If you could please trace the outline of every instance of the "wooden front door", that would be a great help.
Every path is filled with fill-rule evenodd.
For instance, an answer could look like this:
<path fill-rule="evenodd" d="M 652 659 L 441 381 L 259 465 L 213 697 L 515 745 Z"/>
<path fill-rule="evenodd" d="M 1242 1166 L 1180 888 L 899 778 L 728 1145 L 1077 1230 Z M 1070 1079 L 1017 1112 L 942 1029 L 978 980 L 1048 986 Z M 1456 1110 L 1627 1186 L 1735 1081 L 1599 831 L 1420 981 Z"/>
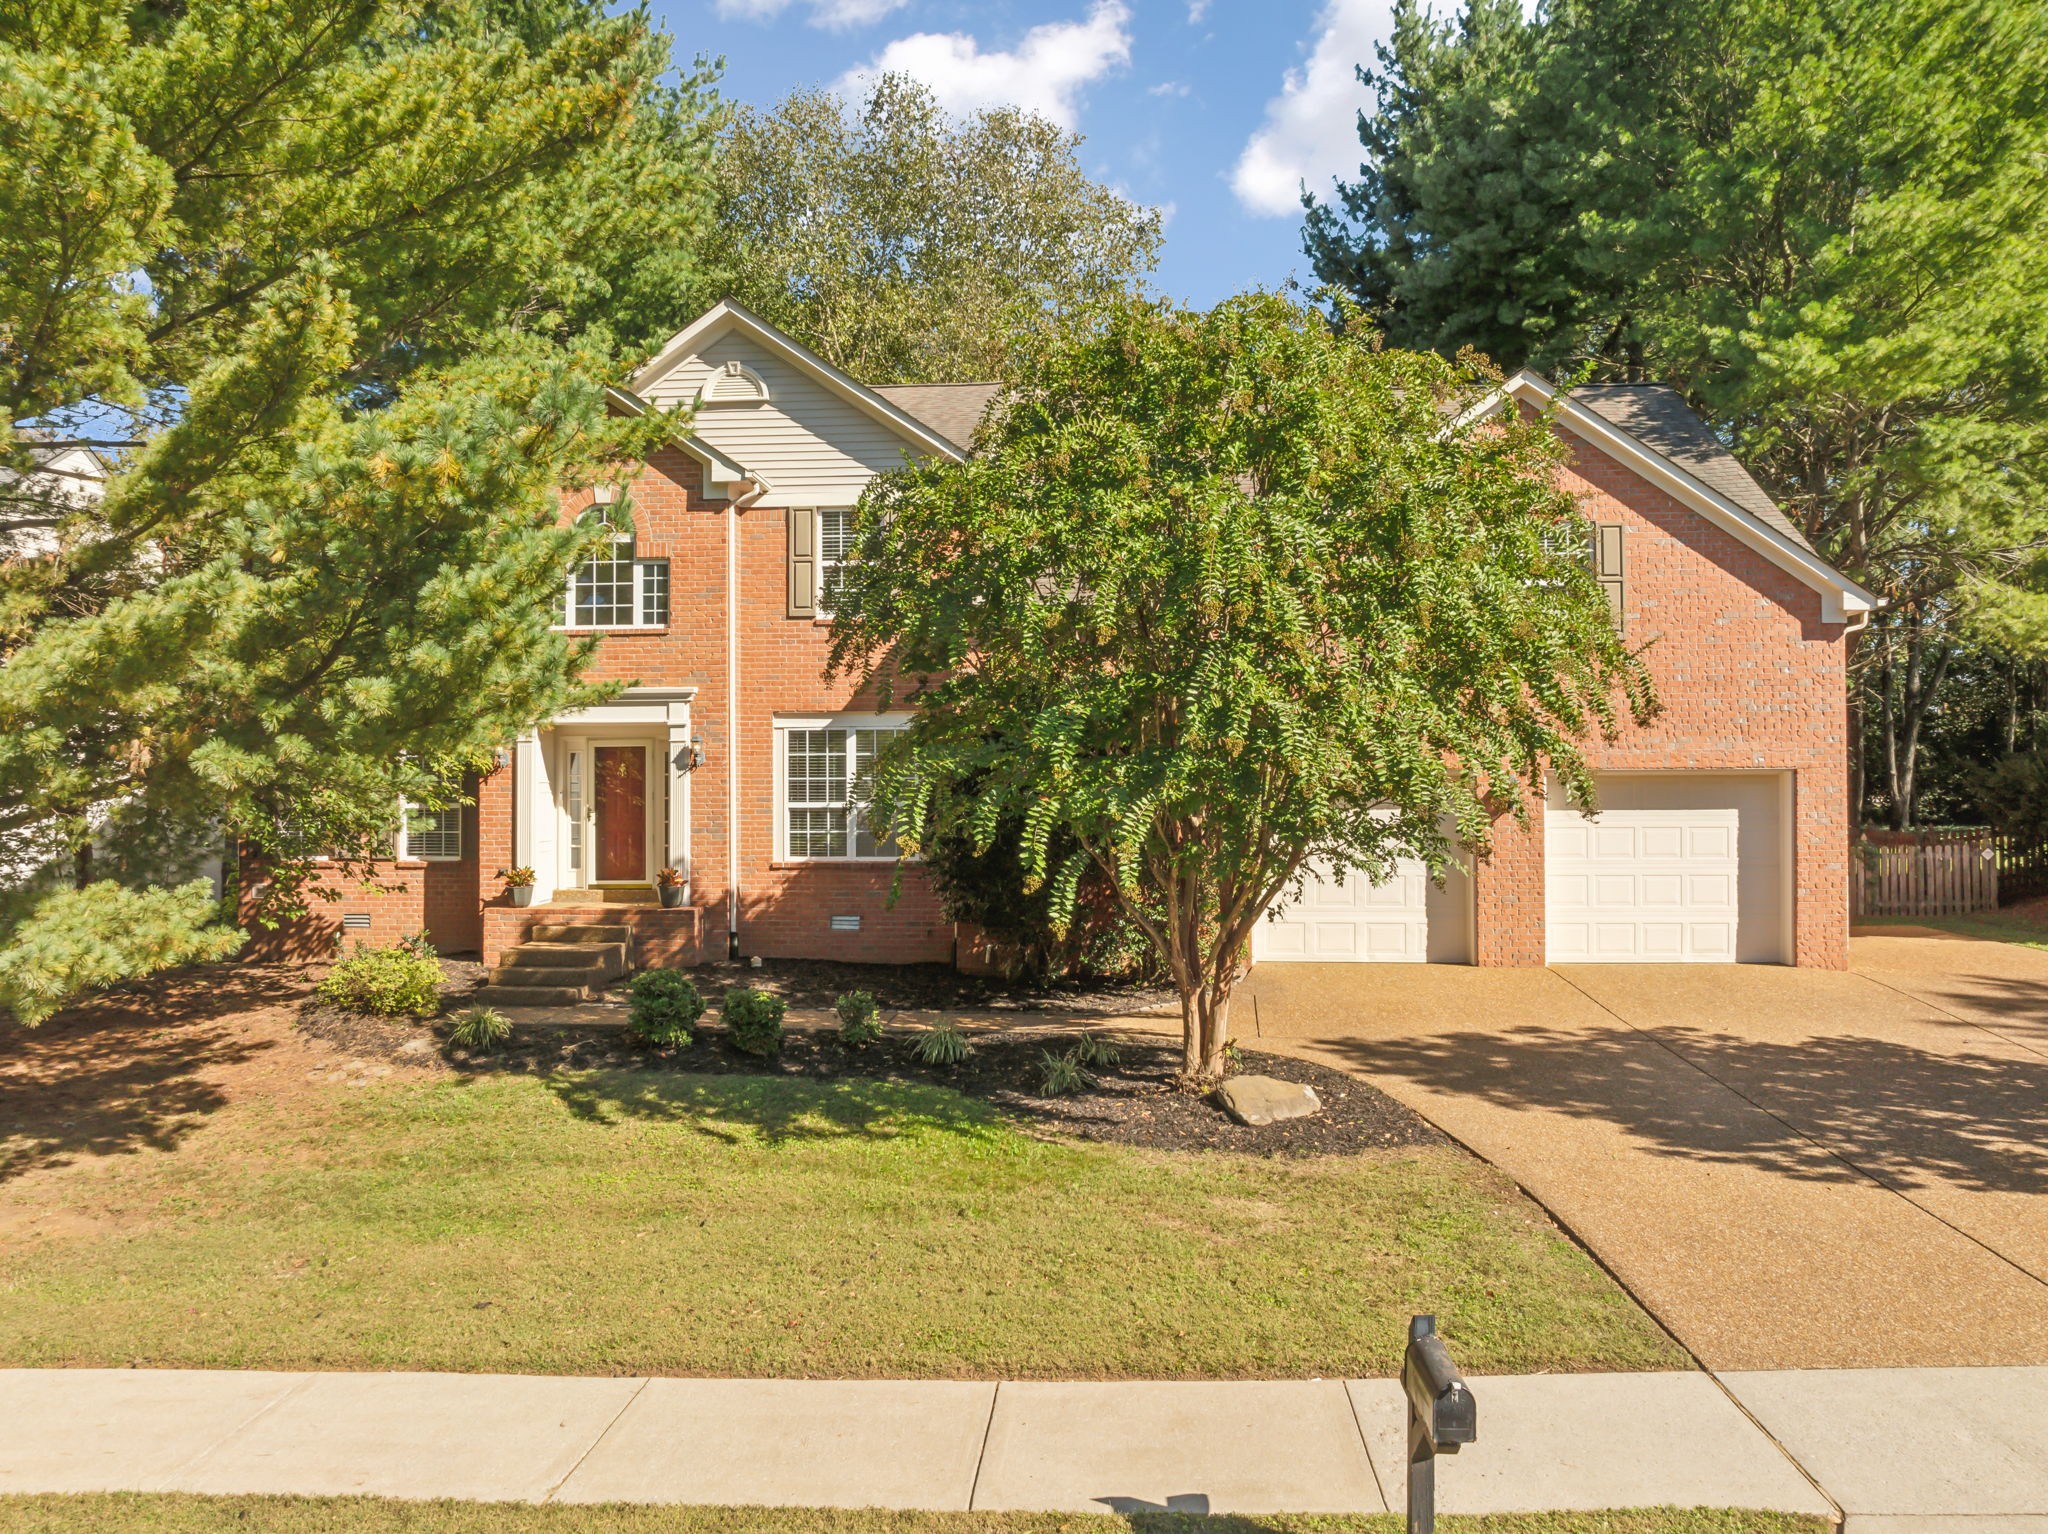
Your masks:
<path fill-rule="evenodd" d="M 646 748 L 639 746 L 598 746 L 594 750 L 596 873 L 598 882 L 630 882 L 646 880 L 647 809 Z"/>

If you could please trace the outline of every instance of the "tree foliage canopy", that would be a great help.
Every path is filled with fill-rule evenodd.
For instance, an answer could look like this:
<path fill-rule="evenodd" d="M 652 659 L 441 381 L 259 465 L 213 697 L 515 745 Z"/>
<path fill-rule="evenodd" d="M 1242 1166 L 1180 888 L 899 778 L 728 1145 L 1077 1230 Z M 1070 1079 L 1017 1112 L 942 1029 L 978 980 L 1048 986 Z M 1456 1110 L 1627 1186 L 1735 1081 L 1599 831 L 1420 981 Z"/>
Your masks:
<path fill-rule="evenodd" d="M 1962 632 L 2026 655 L 2048 647 L 2048 176 L 2048 2 L 2018 0 L 1558 0 L 1527 19 L 1516 0 L 1473 0 L 1455 20 L 1436 20 L 1419 0 L 1402 0 L 1372 83 L 1378 103 L 1360 125 L 1366 163 L 1332 205 L 1310 205 L 1305 240 L 1319 272 L 1376 315 L 1394 345 L 1483 351 L 1501 364 L 1664 381 L 1681 388 L 1837 566 L 1890 600 L 1862 651 L 1865 694 L 1888 739 L 1890 793 L 1910 804 L 1916 738 Z"/>
<path fill-rule="evenodd" d="M 951 121 L 926 87 L 906 76 L 887 75 L 852 114 L 838 97 L 818 89 L 797 90 L 768 113 L 738 106 L 724 128 L 718 165 L 718 214 L 698 309 L 731 296 L 864 382 L 893 383 L 999 378 L 1012 329 L 1050 321 L 1122 290 L 1153 267 L 1161 235 L 1160 216 L 1088 177 L 1078 161 L 1078 137 L 1036 113 L 1001 107 Z"/>
<path fill-rule="evenodd" d="M 1470 365 L 1378 348 L 1363 325 L 1334 332 L 1321 316 L 1274 295 L 1252 295 L 1201 313 L 1132 299 L 1030 349 L 968 463 L 919 466 L 875 480 L 862 502 L 834 640 L 833 667 L 917 692 L 918 713 L 874 769 L 875 812 L 910 854 L 964 829 L 984 847 L 1011 821 L 1024 824 L 1024 884 L 1049 883 L 1066 909 L 1089 866 L 1106 877 L 1182 992 L 1189 1074 L 1218 1070 L 1232 985 L 1254 922 L 1320 856 L 1383 878 L 1403 854 L 1443 863 L 1450 837 L 1484 848 L 1494 819 L 1551 771 L 1590 794 L 1578 741 L 1652 707 L 1646 670 L 1626 649 L 1584 560 L 1585 524 L 1555 478 L 1559 448 L 1550 423 L 1514 414 L 1458 421 L 1498 380 Z"/>
<path fill-rule="evenodd" d="M 709 125 L 701 75 L 665 85 L 670 49 L 639 12 L 608 18 L 596 0 L 76 0 L 0 8 L 0 711 L 0 939 L 35 939 L 62 971 L 19 1015 L 121 972 L 121 955 L 67 938 L 69 911 L 118 944 L 122 901 L 114 890 L 56 903 L 32 872 L 53 865 L 82 883 L 109 872 L 156 929 L 128 953 L 138 971 L 220 946 L 126 854 L 168 823 L 213 822 L 263 848 L 287 908 L 313 853 L 366 851 L 387 834 L 399 795 L 445 804 L 500 741 L 580 696 L 584 651 L 548 630 L 579 535 L 557 528 L 556 490 L 638 453 L 661 423 L 607 421 L 601 387 L 617 360 L 670 330 L 695 278 L 695 235 L 708 208 Z M 39 445 L 109 433 L 132 441 L 98 505 L 65 505 L 32 473 Z"/>

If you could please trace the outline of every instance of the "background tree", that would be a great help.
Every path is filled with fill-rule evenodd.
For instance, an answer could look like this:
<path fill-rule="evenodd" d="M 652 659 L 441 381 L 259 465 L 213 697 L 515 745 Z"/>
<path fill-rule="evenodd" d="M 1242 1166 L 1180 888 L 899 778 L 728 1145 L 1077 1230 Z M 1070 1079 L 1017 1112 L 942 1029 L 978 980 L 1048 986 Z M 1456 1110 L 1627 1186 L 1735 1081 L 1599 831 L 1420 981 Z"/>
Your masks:
<path fill-rule="evenodd" d="M 622 426 L 604 418 L 600 386 L 619 360 L 668 332 L 684 306 L 708 195 L 705 79 L 668 84 L 669 44 L 638 11 L 609 19 L 596 0 L 187 0 L 174 6 L 79 0 L 64 6 L 0 6 L 0 397 L 0 848 L 0 1005 L 31 1022 L 85 986 L 232 947 L 198 885 L 167 893 L 147 851 L 195 824 L 251 840 L 266 854 L 273 904 L 289 910 L 314 852 L 361 855 L 385 842 L 399 797 L 445 805 L 502 739 L 579 697 L 585 652 L 548 629 L 579 535 L 556 527 L 556 492 L 642 450 L 659 422 Z M 63 505 L 29 474 L 39 445 L 108 435 L 132 445 L 97 506 Z"/>
<path fill-rule="evenodd" d="M 1684 391 L 1833 563 L 1889 600 L 1855 653 L 1856 703 L 1876 739 L 1855 757 L 1879 772 L 1871 797 L 1903 825 L 1913 816 L 1927 722 L 1966 647 L 1990 640 L 2008 655 L 2043 655 L 2048 589 L 2038 554 L 2048 539 L 2048 264 L 2041 258 L 2048 222 L 2048 5 L 2042 0 L 1559 0 L 1526 20 L 1515 0 L 1476 0 L 1449 23 L 1404 0 L 1376 72 L 1377 107 L 1360 119 L 1366 164 L 1331 206 L 1309 201 L 1305 241 L 1319 273 L 1370 309 L 1395 345 L 1484 351 L 1502 365 L 1668 382 Z"/>
<path fill-rule="evenodd" d="M 1254 923 L 1315 857 L 1332 857 L 1382 879 L 1401 855 L 1444 863 L 1447 835 L 1484 848 L 1493 822 L 1550 768 L 1581 793 L 1591 793 L 1577 741 L 1651 705 L 1645 671 L 1625 649 L 1583 559 L 1586 525 L 1555 479 L 1559 447 L 1550 424 L 1517 415 L 1447 430 L 1447 409 L 1476 402 L 1496 380 L 1466 364 L 1379 349 L 1365 326 L 1334 332 L 1322 316 L 1274 295 L 1249 295 L 1204 314 L 1131 299 L 1029 349 L 969 463 L 918 467 L 875 480 L 860 505 L 859 551 L 835 625 L 832 669 L 917 692 L 914 721 L 874 767 L 873 808 L 909 854 L 963 832 L 987 847 L 1011 820 L 1023 823 L 1022 893 L 1049 882 L 1057 911 L 1070 911 L 1084 872 L 1096 870 L 1149 941 L 1182 998 L 1186 1077 L 1219 1074 L 1233 988 Z"/>
<path fill-rule="evenodd" d="M 718 166 L 718 213 L 697 308 L 731 296 L 866 383 L 998 379 L 1010 329 L 1062 316 L 1122 290 L 1154 266 L 1161 235 L 1160 215 L 1088 177 L 1077 159 L 1080 138 L 1037 114 L 1004 107 L 949 120 L 927 88 L 907 76 L 887 75 L 855 110 L 822 89 L 798 89 L 768 113 L 735 107 L 723 131 Z"/>

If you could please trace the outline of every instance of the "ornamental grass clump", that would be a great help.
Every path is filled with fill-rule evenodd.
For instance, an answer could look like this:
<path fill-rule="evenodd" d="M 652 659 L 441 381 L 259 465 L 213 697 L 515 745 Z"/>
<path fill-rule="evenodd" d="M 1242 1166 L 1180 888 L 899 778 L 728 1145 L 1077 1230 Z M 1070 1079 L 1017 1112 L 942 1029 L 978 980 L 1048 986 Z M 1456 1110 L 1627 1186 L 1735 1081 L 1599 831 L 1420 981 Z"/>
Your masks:
<path fill-rule="evenodd" d="M 855 1049 L 865 1048 L 879 1041 L 882 1033 L 878 1017 L 878 1004 L 873 995 L 864 991 L 852 991 L 838 997 L 835 1006 L 840 1022 L 839 1036 L 842 1044 Z"/>
<path fill-rule="evenodd" d="M 691 978 L 673 969 L 648 969 L 635 976 L 629 985 L 630 1005 L 627 1028 L 634 1041 L 653 1048 L 686 1048 L 693 1042 L 693 1030 L 707 1006 Z"/>
<path fill-rule="evenodd" d="M 1120 1060 L 1120 1049 L 1114 1042 L 1091 1031 L 1081 1033 L 1073 1048 L 1072 1055 L 1078 1065 L 1089 1068 L 1114 1068 Z"/>
<path fill-rule="evenodd" d="M 722 1013 L 732 1045 L 742 1052 L 759 1057 L 772 1058 L 780 1054 L 786 1005 L 779 995 L 743 986 L 727 989 L 722 1006 Z"/>
<path fill-rule="evenodd" d="M 501 1011 L 485 1006 L 472 1006 L 456 1016 L 451 1023 L 448 1038 L 450 1047 L 478 1053 L 491 1053 L 508 1041 L 512 1032 L 512 1023 Z"/>
<path fill-rule="evenodd" d="M 1079 1051 L 1075 1049 L 1063 1054 L 1056 1054 L 1049 1050 L 1042 1052 L 1041 1069 L 1042 1096 L 1050 1097 L 1063 1097 L 1077 1095 L 1094 1084 L 1094 1078 L 1082 1065 L 1078 1057 Z"/>
<path fill-rule="evenodd" d="M 351 955 L 337 963 L 315 988 L 317 997 L 348 1009 L 380 1016 L 432 1017 L 440 1010 L 441 969 L 436 959 L 403 946 L 371 947 L 359 944 Z"/>
<path fill-rule="evenodd" d="M 959 1064 L 972 1054 L 972 1046 L 955 1023 L 943 1023 L 933 1027 L 922 1035 L 913 1047 L 913 1053 L 920 1062 L 929 1065 L 949 1067 Z"/>

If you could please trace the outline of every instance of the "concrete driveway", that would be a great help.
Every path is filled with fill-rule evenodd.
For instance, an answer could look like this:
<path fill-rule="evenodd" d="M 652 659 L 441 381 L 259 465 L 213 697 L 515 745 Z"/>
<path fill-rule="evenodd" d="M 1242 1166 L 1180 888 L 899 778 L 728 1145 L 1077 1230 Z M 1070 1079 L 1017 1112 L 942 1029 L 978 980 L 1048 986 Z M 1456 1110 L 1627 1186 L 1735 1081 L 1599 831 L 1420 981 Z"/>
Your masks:
<path fill-rule="evenodd" d="M 2048 1364 L 2048 951 L 1897 929 L 1854 939 L 1849 973 L 1743 966 L 1572 966 L 1535 971 L 1432 966 L 1264 965 L 1255 970 L 1232 1017 L 1242 1035 L 1358 1073 L 1419 1111 L 1521 1183 L 1562 1221 L 1708 1366 L 1719 1369 Z"/>

